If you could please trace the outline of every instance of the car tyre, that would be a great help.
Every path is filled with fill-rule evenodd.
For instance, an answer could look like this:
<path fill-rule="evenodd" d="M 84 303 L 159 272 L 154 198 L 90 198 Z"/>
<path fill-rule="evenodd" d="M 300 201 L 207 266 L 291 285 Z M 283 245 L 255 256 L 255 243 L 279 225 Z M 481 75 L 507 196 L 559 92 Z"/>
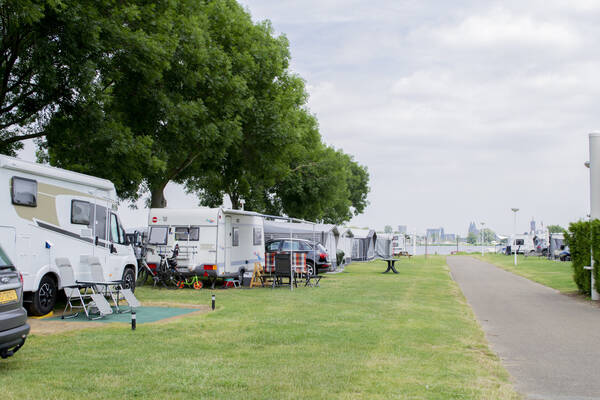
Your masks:
<path fill-rule="evenodd" d="M 33 299 L 29 309 L 32 315 L 39 316 L 46 315 L 52 311 L 56 303 L 58 290 L 56 281 L 49 275 L 45 275 L 41 280 L 37 291 L 33 295 Z"/>
<path fill-rule="evenodd" d="M 315 267 L 313 262 L 311 261 L 307 261 L 306 266 L 307 264 L 307 274 L 311 276 L 316 275 Z"/>

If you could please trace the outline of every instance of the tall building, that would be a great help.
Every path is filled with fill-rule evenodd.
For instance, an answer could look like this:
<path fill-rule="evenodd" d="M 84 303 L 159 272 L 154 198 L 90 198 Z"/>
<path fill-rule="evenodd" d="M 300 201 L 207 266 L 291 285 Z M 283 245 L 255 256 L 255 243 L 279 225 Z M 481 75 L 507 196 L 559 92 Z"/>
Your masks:
<path fill-rule="evenodd" d="M 469 225 L 468 232 L 469 234 L 474 233 L 472 234 L 478 235 L 479 233 L 479 231 L 476 226 L 475 222 L 471 222 Z"/>
<path fill-rule="evenodd" d="M 405 225 L 398 225 L 398 233 L 405 234 L 407 233 L 407 226 Z"/>
<path fill-rule="evenodd" d="M 530 233 L 534 234 L 536 231 L 536 223 L 533 217 L 532 218 L 532 219 L 530 223 Z"/>

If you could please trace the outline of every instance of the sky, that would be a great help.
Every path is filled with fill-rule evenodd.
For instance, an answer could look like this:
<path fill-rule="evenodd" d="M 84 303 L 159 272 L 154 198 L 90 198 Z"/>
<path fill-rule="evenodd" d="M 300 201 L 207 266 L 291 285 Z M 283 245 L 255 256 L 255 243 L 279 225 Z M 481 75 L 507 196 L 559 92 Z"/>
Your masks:
<path fill-rule="evenodd" d="M 387 225 L 407 225 L 410 232 L 424 233 L 427 228 L 444 227 L 445 231 L 466 234 L 469 221 L 482 222 L 500 234 L 513 232 L 512 206 L 519 208 L 517 231 L 526 231 L 533 216 L 539 223 L 567 225 L 589 214 L 589 171 L 583 166 L 588 157 L 588 133 L 600 129 L 598 106 L 600 94 L 600 30 L 600 1 L 584 0 L 475 1 L 375 0 L 241 0 L 256 21 L 269 19 L 277 33 L 286 35 L 290 43 L 293 71 L 304 78 L 310 96 L 308 106 L 318 119 L 324 142 L 353 155 L 358 162 L 369 167 L 370 181 L 369 207 L 349 224 L 381 230 Z M 194 207 L 198 202 L 176 185 L 169 185 L 165 193 L 169 207 Z M 121 215 L 126 226 L 146 225 L 147 209 L 133 211 L 123 204 Z"/>

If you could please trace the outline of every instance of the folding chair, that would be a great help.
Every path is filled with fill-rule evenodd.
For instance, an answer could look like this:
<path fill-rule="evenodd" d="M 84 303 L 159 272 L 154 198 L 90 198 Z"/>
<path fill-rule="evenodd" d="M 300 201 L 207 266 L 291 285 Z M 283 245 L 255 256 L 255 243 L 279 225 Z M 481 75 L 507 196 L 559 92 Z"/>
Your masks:
<path fill-rule="evenodd" d="M 59 270 L 63 289 L 67 299 L 67 303 L 63 312 L 61 319 L 78 317 L 79 312 L 72 312 L 76 309 L 82 309 L 88 319 L 98 319 L 113 313 L 112 309 L 104 297 L 93 292 L 93 284 L 75 283 L 73 269 L 68 258 L 56 258 L 56 264 Z M 99 317 L 92 318 L 90 314 L 90 306 L 95 306 L 98 310 Z M 68 308 L 72 314 L 65 315 Z M 80 305 L 74 305 L 73 301 L 78 301 Z M 86 299 L 89 302 L 86 304 Z M 81 292 L 83 289 L 84 293 Z"/>
<path fill-rule="evenodd" d="M 130 312 L 135 308 L 140 307 L 140 303 L 131 290 L 123 288 L 124 281 L 120 280 L 108 281 L 104 280 L 104 271 L 98 257 L 90 257 L 84 258 L 82 255 L 82 264 L 87 264 L 91 280 L 89 281 L 78 282 L 78 283 L 91 284 L 97 293 L 102 295 L 106 298 L 110 298 L 115 306 L 117 313 Z M 129 310 L 121 310 L 119 303 L 121 294 L 129 306 Z"/>
<path fill-rule="evenodd" d="M 280 286 L 284 286 L 283 279 L 288 277 L 290 286 L 293 284 L 297 286 L 295 280 L 292 279 L 290 268 L 290 254 L 277 254 L 275 262 L 275 266 L 274 277 L 272 287 Z"/>

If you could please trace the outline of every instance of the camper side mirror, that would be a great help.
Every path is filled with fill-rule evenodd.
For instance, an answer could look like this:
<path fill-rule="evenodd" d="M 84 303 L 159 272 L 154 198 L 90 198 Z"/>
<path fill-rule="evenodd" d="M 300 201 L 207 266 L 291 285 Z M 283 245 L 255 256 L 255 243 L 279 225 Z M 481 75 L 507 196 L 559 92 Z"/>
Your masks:
<path fill-rule="evenodd" d="M 117 252 L 117 250 L 115 246 L 113 246 L 115 245 L 111 243 L 110 246 L 110 250 L 111 254 L 116 254 Z"/>

